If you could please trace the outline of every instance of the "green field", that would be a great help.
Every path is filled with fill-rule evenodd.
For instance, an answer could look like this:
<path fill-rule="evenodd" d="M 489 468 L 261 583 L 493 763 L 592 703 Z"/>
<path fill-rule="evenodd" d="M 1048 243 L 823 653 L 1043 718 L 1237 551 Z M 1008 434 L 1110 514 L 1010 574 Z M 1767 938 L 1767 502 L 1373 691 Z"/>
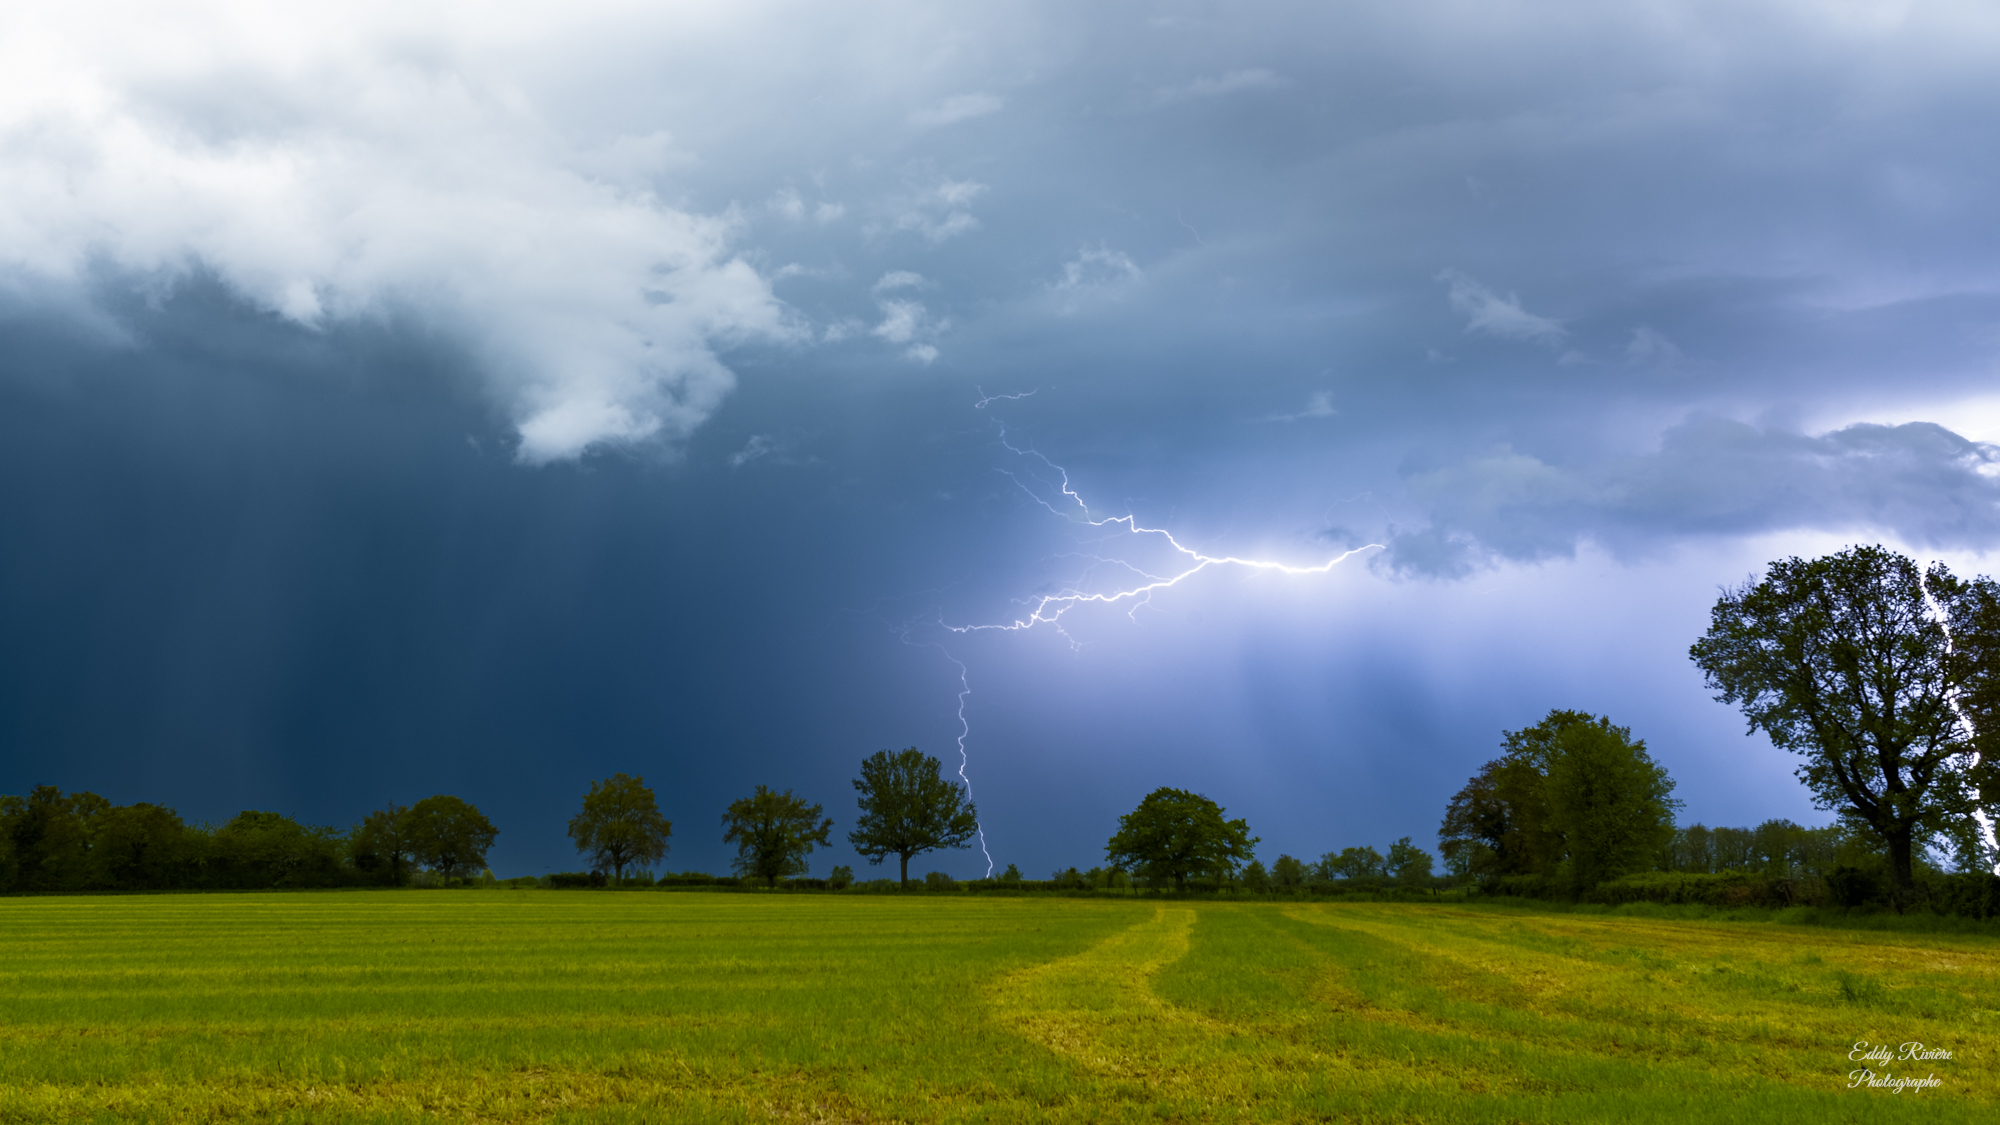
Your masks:
<path fill-rule="evenodd" d="M 0 1120 L 393 1121 L 930 1120 L 1924 1121 L 1989 1120 L 2000 1107 L 2000 945 L 1995 940 L 1390 904 L 1255 904 L 952 896 L 395 891 L 389 892 L 0 899 Z M 1949 1048 L 1953 1060 L 1890 1066 L 1894 1074 L 1943 1079 L 1936 1090 L 1848 1090 L 1849 1051 L 1856 1039 Z"/>

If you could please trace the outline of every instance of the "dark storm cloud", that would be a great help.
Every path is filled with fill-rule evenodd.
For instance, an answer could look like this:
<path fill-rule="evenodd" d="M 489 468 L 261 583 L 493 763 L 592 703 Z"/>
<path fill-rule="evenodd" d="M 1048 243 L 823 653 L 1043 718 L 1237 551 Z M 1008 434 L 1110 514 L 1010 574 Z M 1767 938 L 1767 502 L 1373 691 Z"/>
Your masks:
<path fill-rule="evenodd" d="M 1985 549 L 2000 541 L 2000 447 L 1968 440 L 1933 423 L 1860 424 L 1816 437 L 1717 418 L 1697 417 L 1666 431 L 1659 452 L 1604 463 L 1562 467 L 1505 448 L 1448 468 L 1413 474 L 1407 483 L 1415 502 L 1429 505 L 1432 527 L 1398 536 L 1391 543 L 1390 565 L 1409 572 L 1461 576 L 1490 556 L 1523 562 L 1572 555 L 1581 541 L 1591 538 L 1621 553 L 1651 551 L 1694 537 L 1743 536 L 1796 529 L 1875 531 L 1926 548 Z"/>

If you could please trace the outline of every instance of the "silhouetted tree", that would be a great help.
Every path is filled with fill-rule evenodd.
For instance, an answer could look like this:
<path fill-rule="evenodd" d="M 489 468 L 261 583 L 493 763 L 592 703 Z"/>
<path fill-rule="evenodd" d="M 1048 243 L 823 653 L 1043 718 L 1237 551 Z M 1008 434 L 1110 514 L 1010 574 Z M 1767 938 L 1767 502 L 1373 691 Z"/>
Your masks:
<path fill-rule="evenodd" d="M 1391 844 L 1386 860 L 1386 873 L 1397 882 L 1412 886 L 1429 886 L 1434 867 L 1434 859 L 1429 853 L 1413 845 L 1410 837 L 1406 836 Z"/>
<path fill-rule="evenodd" d="M 930 850 L 966 847 L 978 830 L 976 809 L 959 784 L 942 778 L 940 761 L 911 747 L 898 752 L 878 751 L 862 762 L 861 776 L 852 782 L 859 794 L 860 815 L 848 838 L 858 853 L 877 864 L 892 853 L 900 858 L 900 883 L 907 889 L 909 858 Z"/>
<path fill-rule="evenodd" d="M 1775 745 L 1805 758 L 1798 772 L 1820 808 L 1832 809 L 1873 832 L 1884 844 L 1899 901 L 1913 889 L 1913 859 L 1930 838 L 1960 826 L 1981 806 L 1992 808 L 2000 793 L 1992 752 L 2000 747 L 2000 586 L 1987 577 L 1960 581 L 1940 562 L 1924 570 L 1902 554 L 1877 546 L 1862 546 L 1812 560 L 1793 558 L 1771 563 L 1762 581 L 1724 592 L 1713 609 L 1710 629 L 1689 651 L 1721 702 L 1739 704 L 1753 731 L 1762 729 Z"/>
<path fill-rule="evenodd" d="M 147 803 L 109 808 L 98 820 L 90 849 L 96 885 L 124 889 L 155 889 L 167 887 L 181 881 L 182 869 L 188 858 L 186 827 L 173 809 Z"/>
<path fill-rule="evenodd" d="M 0 796 L 0 828 L 11 842 L 15 889 L 34 891 L 74 890 L 86 886 L 90 876 L 90 842 L 94 819 L 110 807 L 107 800 L 89 791 L 65 794 L 56 786 L 36 786 L 26 797 Z"/>
<path fill-rule="evenodd" d="M 340 882 L 338 834 L 331 828 L 304 825 L 289 816 L 269 811 L 245 810 L 214 832 L 210 855 L 212 878 L 223 885 L 240 888 L 329 886 Z"/>
<path fill-rule="evenodd" d="M 1269 873 L 1261 862 L 1254 859 L 1244 869 L 1242 879 L 1244 887 L 1252 892 L 1261 894 L 1268 890 L 1271 882 Z"/>
<path fill-rule="evenodd" d="M 1275 885 L 1284 888 L 1295 888 L 1304 884 L 1307 878 L 1307 867 L 1302 861 L 1287 854 L 1282 854 L 1271 864 L 1271 877 Z"/>
<path fill-rule="evenodd" d="M 378 879 L 385 878 L 393 886 L 405 886 L 413 856 L 405 819 L 409 810 L 405 807 L 391 803 L 387 808 L 370 813 L 348 836 L 348 851 L 350 860 L 360 872 Z"/>
<path fill-rule="evenodd" d="M 740 875 L 765 879 L 771 888 L 780 877 L 804 874 L 808 869 L 808 858 L 815 845 L 828 847 L 832 819 L 822 817 L 822 807 L 793 796 L 790 790 L 779 793 L 759 784 L 751 796 L 734 801 L 723 815 L 724 843 L 737 843 L 739 852 L 732 866 Z"/>
<path fill-rule="evenodd" d="M 402 815 L 401 824 L 410 853 L 419 863 L 436 871 L 447 879 L 465 877 L 486 866 L 486 854 L 497 835 L 497 830 L 476 807 L 456 796 L 435 795 L 416 802 Z"/>
<path fill-rule="evenodd" d="M 568 834 L 579 851 L 588 854 L 597 868 L 610 867 L 621 884 L 626 865 L 657 863 L 666 855 L 673 825 L 660 814 L 653 791 L 644 785 L 643 777 L 631 777 L 620 772 L 601 782 L 593 782 L 583 800 L 582 811 L 568 823 Z"/>
<path fill-rule="evenodd" d="M 1149 794 L 1132 813 L 1121 815 L 1119 831 L 1107 842 L 1106 857 L 1114 865 L 1157 879 L 1172 879 L 1177 889 L 1184 889 L 1188 877 L 1220 870 L 1233 870 L 1235 863 L 1250 860 L 1257 838 L 1249 836 L 1245 820 L 1225 820 L 1223 808 L 1200 794 L 1164 787 Z"/>

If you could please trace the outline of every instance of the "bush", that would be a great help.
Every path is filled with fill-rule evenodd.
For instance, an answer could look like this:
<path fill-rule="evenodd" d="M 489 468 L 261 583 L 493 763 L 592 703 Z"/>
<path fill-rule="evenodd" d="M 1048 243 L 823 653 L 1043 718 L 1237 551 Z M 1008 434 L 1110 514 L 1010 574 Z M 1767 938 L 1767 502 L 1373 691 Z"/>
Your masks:
<path fill-rule="evenodd" d="M 925 889 L 931 891 L 951 891 L 957 889 L 957 881 L 943 872 L 933 871 L 926 874 L 924 878 Z"/>
<path fill-rule="evenodd" d="M 742 880 L 734 876 L 718 876 L 696 871 L 687 871 L 676 874 L 668 873 L 657 876 L 654 881 L 654 885 L 663 887 L 714 886 L 723 886 L 732 887 L 741 885 Z"/>
<path fill-rule="evenodd" d="M 609 882 L 604 872 L 566 872 L 549 874 L 546 878 L 546 886 L 552 889 L 570 889 L 604 887 Z"/>
<path fill-rule="evenodd" d="M 1881 900 L 1882 890 L 1880 881 L 1870 872 L 1855 866 L 1841 865 L 1832 869 L 1825 878 L 1832 902 L 1836 905 L 1850 908 L 1863 906 Z"/>
<path fill-rule="evenodd" d="M 840 865 L 833 868 L 827 881 L 827 886 L 834 891 L 843 890 L 854 883 L 854 874 L 851 868 L 845 865 Z"/>
<path fill-rule="evenodd" d="M 2000 917 L 2000 877 L 1988 872 L 1973 872 L 1938 877 L 1928 888 L 1931 908 L 1938 914 L 1982 919 Z"/>
<path fill-rule="evenodd" d="M 1711 874 L 1687 872 L 1639 872 L 1600 884 L 1584 895 L 1585 901 L 1610 905 L 1640 902 L 1667 904 L 1694 904 L 1725 908 L 1749 906 L 1775 908 L 1820 904 L 1828 897 L 1822 880 L 1776 878 L 1744 871 L 1729 871 Z"/>

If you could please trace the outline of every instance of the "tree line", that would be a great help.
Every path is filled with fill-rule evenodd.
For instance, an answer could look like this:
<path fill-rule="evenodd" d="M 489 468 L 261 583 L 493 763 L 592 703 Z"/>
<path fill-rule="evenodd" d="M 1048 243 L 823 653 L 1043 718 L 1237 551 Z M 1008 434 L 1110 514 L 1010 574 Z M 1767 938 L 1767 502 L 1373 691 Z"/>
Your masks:
<path fill-rule="evenodd" d="M 1880 547 L 1859 547 L 1820 559 L 1773 562 L 1763 580 L 1725 591 L 1690 654 L 1721 702 L 1738 704 L 1754 731 L 1803 759 L 1797 775 L 1837 823 L 1817 830 L 1774 819 L 1753 829 L 1677 827 L 1673 780 L 1629 729 L 1584 711 L 1554 710 L 1535 726 L 1502 733 L 1502 750 L 1450 798 L 1438 835 L 1447 881 L 1520 895 L 1661 897 L 1707 894 L 1692 879 L 1770 878 L 1781 900 L 1880 901 L 1896 909 L 1940 900 L 1935 877 L 1951 869 L 1973 881 L 1945 893 L 2000 913 L 2000 888 L 1986 826 L 2000 804 L 2000 584 L 1987 577 L 1963 580 Z M 483 869 L 497 830 L 469 803 L 447 794 L 377 811 L 348 831 L 309 826 L 272 812 L 246 811 L 222 825 L 191 825 L 158 804 L 115 806 L 100 796 L 43 786 L 24 797 L 0 797 L 0 890 L 304 887 L 462 882 Z M 1041 885 L 1056 889 L 1239 889 L 1262 894 L 1345 887 L 1435 887 L 1435 858 L 1404 836 L 1386 852 L 1354 846 L 1309 861 L 1283 854 L 1265 868 L 1246 823 L 1199 793 L 1161 787 L 1120 819 L 1100 867 L 1059 871 Z M 873 865 L 897 858 L 897 887 L 910 887 L 909 860 L 926 852 L 967 847 L 978 831 L 977 810 L 961 785 L 942 775 L 940 761 L 913 748 L 871 755 L 853 781 L 858 814 L 846 840 Z M 812 851 L 830 845 L 833 822 L 818 803 L 761 785 L 723 811 L 722 828 L 738 878 L 770 886 L 805 874 Z M 567 833 L 599 882 L 621 881 L 665 857 L 673 828 L 642 778 L 619 773 L 591 784 Z M 1011 864 L 994 885 L 1030 886 Z M 852 883 L 852 870 L 837 867 L 831 884 Z M 957 883 L 933 871 L 926 886 Z"/>
<path fill-rule="evenodd" d="M 1534 727 L 1503 733 L 1502 751 L 1450 799 L 1439 833 L 1448 868 L 1492 891 L 1619 900 L 1804 902 L 1936 909 L 1989 916 L 2000 911 L 2000 885 L 1988 829 L 2000 802 L 2000 585 L 1985 576 L 1961 580 L 1940 563 L 1927 568 L 1880 546 L 1862 546 L 1812 560 L 1793 558 L 1771 563 L 1762 579 L 1723 591 L 1690 655 L 1719 702 L 1738 705 L 1753 732 L 1802 759 L 1796 772 L 1817 807 L 1835 813 L 1835 824 L 1814 830 L 1776 819 L 1752 829 L 1676 827 L 1673 782 L 1628 730 L 1603 717 L 1558 709 Z"/>
<path fill-rule="evenodd" d="M 97 794 L 40 785 L 24 796 L 0 796 L 0 891 L 322 888 L 462 880 L 481 869 L 497 831 L 476 808 L 455 796 L 439 795 L 374 813 L 348 831 L 304 824 L 276 812 L 247 810 L 218 825 L 186 823 L 173 809 L 148 802 L 119 806 Z"/>
<path fill-rule="evenodd" d="M 38 786 L 25 796 L 0 796 L 0 893 L 117 890 L 310 888 L 462 884 L 483 872 L 499 830 L 473 804 L 453 795 L 435 795 L 406 806 L 390 804 L 348 829 L 308 825 L 280 813 L 248 810 L 219 825 L 186 823 L 172 808 L 150 803 L 117 806 L 98 794 Z M 977 831 L 976 809 L 960 787 L 941 777 L 939 760 L 912 749 L 871 755 L 855 781 L 860 815 L 847 840 L 874 863 L 895 855 L 906 886 L 910 857 L 941 848 L 963 847 Z M 723 841 L 738 848 L 732 865 L 740 877 L 774 887 L 780 879 L 803 875 L 814 848 L 829 846 L 832 823 L 817 803 L 759 784 L 750 795 L 731 802 L 722 816 Z M 619 773 L 590 785 L 567 834 L 595 873 L 623 883 L 628 871 L 664 858 L 673 829 L 643 778 Z"/>

